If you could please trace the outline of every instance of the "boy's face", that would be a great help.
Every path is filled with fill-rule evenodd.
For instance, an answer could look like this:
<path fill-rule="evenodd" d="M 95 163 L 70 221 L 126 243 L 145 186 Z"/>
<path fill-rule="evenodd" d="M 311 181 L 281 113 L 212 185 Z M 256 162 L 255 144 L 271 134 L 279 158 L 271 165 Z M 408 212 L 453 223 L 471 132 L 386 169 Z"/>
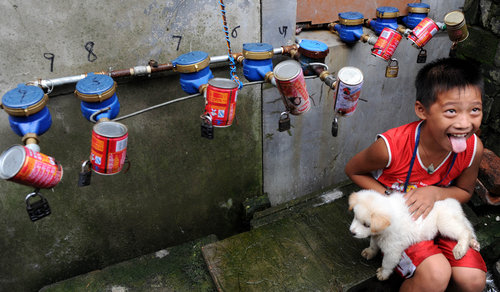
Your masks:
<path fill-rule="evenodd" d="M 473 86 L 469 86 L 465 88 L 455 88 L 438 94 L 436 101 L 427 109 L 417 102 L 415 109 L 418 116 L 427 121 L 425 125 L 426 131 L 434 141 L 438 145 L 444 150 L 459 153 L 466 149 L 466 140 L 479 129 L 482 118 L 482 102 L 480 89 Z"/>

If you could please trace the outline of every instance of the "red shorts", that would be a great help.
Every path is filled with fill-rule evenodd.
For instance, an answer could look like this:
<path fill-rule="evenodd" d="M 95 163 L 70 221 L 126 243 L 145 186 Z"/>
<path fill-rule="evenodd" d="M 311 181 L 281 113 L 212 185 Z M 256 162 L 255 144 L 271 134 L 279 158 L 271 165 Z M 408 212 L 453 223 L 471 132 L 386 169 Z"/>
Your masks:
<path fill-rule="evenodd" d="M 424 241 L 411 246 L 403 252 L 401 261 L 395 269 L 398 274 L 404 278 L 411 278 L 419 264 L 428 257 L 441 253 L 448 259 L 451 267 L 464 267 L 477 268 L 482 270 L 485 272 L 487 271 L 485 263 L 479 252 L 471 248 L 470 247 L 465 256 L 459 260 L 456 260 L 453 255 L 452 251 L 457 242 L 446 238 L 439 237 L 434 240 Z"/>

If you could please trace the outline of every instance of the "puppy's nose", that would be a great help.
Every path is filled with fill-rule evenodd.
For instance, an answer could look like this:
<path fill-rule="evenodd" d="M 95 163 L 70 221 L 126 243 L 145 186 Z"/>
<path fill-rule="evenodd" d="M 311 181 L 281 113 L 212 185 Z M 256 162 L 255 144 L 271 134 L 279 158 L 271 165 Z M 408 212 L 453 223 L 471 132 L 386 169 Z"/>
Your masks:
<path fill-rule="evenodd" d="M 351 235 L 353 236 L 357 235 L 355 234 L 357 233 L 351 230 Z"/>

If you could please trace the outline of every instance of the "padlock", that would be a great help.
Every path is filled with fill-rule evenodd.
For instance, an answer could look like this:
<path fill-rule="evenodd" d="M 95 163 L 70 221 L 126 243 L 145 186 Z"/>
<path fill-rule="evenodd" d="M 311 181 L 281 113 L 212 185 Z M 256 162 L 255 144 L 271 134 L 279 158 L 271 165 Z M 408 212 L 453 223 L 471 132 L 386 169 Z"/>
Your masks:
<path fill-rule="evenodd" d="M 386 69 L 385 77 L 388 78 L 396 78 L 398 75 L 399 68 L 397 59 L 393 58 L 395 59 L 390 59 L 390 60 Z M 396 65 L 391 65 L 394 64 Z"/>
<path fill-rule="evenodd" d="M 201 116 L 202 120 L 201 125 L 201 137 L 209 139 L 213 139 L 214 137 L 214 128 L 212 124 L 212 119 L 210 115 L 208 114 L 203 116 Z"/>
<path fill-rule="evenodd" d="M 337 137 L 338 133 L 338 121 L 337 117 L 335 117 L 332 123 L 332 126 L 331 133 L 333 137 Z"/>
<path fill-rule="evenodd" d="M 449 57 L 454 58 L 456 57 L 457 47 L 458 42 L 453 42 L 453 43 L 450 49 L 449 53 Z"/>
<path fill-rule="evenodd" d="M 47 200 L 39 193 L 39 189 L 36 189 L 35 191 L 27 195 L 25 199 L 26 205 L 26 209 L 30 218 L 33 222 L 38 220 L 51 214 L 50 206 L 49 205 Z M 37 196 L 41 199 L 31 203 L 30 200 L 32 198 Z"/>
<path fill-rule="evenodd" d="M 422 48 L 419 53 L 417 57 L 417 63 L 426 63 L 427 55 L 427 54 L 426 50 Z"/>
<path fill-rule="evenodd" d="M 279 126 L 278 128 L 279 132 L 283 132 L 289 130 L 291 126 L 290 123 L 290 118 L 288 112 L 282 112 L 280 116 L 279 122 Z"/>
<path fill-rule="evenodd" d="M 83 162 L 81 170 L 80 174 L 79 172 L 78 186 L 81 187 L 90 185 L 91 180 L 91 176 L 92 172 L 91 169 L 91 165 L 90 161 L 86 160 L 88 161 Z"/>

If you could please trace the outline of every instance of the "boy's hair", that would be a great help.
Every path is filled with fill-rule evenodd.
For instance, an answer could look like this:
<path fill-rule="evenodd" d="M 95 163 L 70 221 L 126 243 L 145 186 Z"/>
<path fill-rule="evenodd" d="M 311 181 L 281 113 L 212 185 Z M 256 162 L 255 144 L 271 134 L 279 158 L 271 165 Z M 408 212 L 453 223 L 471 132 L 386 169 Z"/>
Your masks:
<path fill-rule="evenodd" d="M 436 101 L 438 94 L 442 93 L 455 88 L 463 89 L 469 86 L 474 86 L 481 90 L 481 96 L 483 96 L 483 79 L 479 67 L 468 61 L 456 58 L 441 58 L 427 64 L 418 72 L 415 83 L 416 89 L 416 100 L 421 102 L 425 108 L 428 108 Z"/>

